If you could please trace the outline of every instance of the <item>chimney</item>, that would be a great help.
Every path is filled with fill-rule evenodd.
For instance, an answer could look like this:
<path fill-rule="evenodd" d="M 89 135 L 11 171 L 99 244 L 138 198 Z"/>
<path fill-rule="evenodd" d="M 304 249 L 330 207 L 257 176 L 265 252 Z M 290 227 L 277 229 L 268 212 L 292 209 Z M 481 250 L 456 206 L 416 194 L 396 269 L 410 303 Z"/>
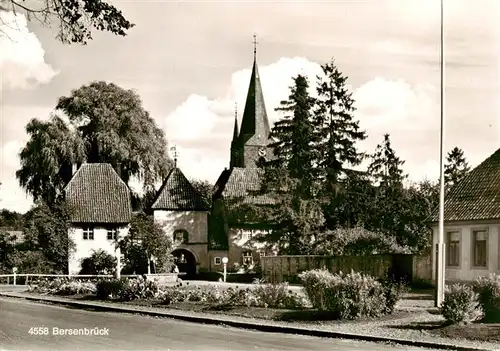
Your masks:
<path fill-rule="evenodd" d="M 72 163 L 72 172 L 71 174 L 73 177 L 76 172 L 78 168 L 77 164 L 76 163 Z"/>

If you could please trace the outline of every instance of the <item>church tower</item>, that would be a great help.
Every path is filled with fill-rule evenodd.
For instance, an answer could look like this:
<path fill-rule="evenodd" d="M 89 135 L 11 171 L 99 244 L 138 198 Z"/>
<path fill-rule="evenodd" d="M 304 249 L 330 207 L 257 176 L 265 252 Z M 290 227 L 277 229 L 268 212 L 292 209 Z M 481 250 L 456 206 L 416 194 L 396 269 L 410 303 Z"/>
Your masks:
<path fill-rule="evenodd" d="M 231 168 L 235 167 L 246 168 L 256 168 L 260 158 L 267 159 L 269 152 L 268 148 L 270 132 L 270 126 L 265 105 L 261 83 L 256 58 L 256 38 L 254 34 L 254 58 L 252 71 L 240 130 L 238 131 L 237 116 L 235 116 L 235 123 L 232 143 L 231 144 L 231 159 L 230 164 Z"/>

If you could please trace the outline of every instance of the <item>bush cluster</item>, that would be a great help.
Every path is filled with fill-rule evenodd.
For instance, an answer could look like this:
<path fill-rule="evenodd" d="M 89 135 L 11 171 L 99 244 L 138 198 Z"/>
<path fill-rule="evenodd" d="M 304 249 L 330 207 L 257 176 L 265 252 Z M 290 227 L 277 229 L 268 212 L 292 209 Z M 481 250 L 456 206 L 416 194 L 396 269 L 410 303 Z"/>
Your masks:
<path fill-rule="evenodd" d="M 170 304 L 182 302 L 200 302 L 218 306 L 238 306 L 293 309 L 300 309 L 306 307 L 307 301 L 300 295 L 290 291 L 286 283 L 280 284 L 269 284 L 243 289 L 237 287 L 233 288 L 220 288 L 213 286 L 196 286 L 192 287 L 179 285 L 168 288 L 161 293 L 165 304 Z"/>
<path fill-rule="evenodd" d="M 485 321 L 500 321 L 500 275 L 493 273 L 486 277 L 481 277 L 476 280 L 474 284 L 474 289 L 478 296 L 478 300 L 484 312 L 484 317 Z"/>
<path fill-rule="evenodd" d="M 302 281 L 307 296 L 315 309 L 331 313 L 333 318 L 346 319 L 356 319 L 362 317 L 378 317 L 387 313 L 392 313 L 395 305 L 400 297 L 402 287 L 398 284 L 382 283 L 370 276 L 359 273 L 352 272 L 349 274 L 333 274 L 326 270 L 322 269 L 302 272 L 299 276 Z"/>
<path fill-rule="evenodd" d="M 159 286 L 156 282 L 139 277 L 139 278 L 104 279 L 98 281 L 96 289 L 96 296 L 101 299 L 128 301 L 139 299 L 156 298 L 160 292 Z"/>
<path fill-rule="evenodd" d="M 42 294 L 63 295 L 92 294 L 96 293 L 96 284 L 92 282 L 75 279 L 67 278 L 56 278 L 58 279 L 49 280 L 47 279 L 38 281 L 36 285 L 30 286 L 29 291 L 30 291 Z"/>
<path fill-rule="evenodd" d="M 475 292 L 471 286 L 460 284 L 455 284 L 446 287 L 445 298 L 440 308 L 441 313 L 448 323 L 455 324 L 468 324 L 480 319 L 482 316 L 482 309 L 478 301 L 479 295 Z"/>
<path fill-rule="evenodd" d="M 471 323 L 478 320 L 482 317 L 484 321 L 496 322 L 500 320 L 500 275 L 492 273 L 488 276 L 478 278 L 471 286 L 460 284 L 456 284 L 446 287 L 445 298 L 440 309 L 441 313 L 449 323 L 456 324 L 464 324 Z"/>

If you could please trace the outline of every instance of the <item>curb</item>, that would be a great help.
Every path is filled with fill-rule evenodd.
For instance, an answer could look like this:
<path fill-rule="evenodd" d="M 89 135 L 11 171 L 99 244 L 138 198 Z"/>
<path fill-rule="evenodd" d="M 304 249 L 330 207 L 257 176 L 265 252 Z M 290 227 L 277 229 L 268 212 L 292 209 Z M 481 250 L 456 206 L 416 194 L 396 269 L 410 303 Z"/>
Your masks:
<path fill-rule="evenodd" d="M 298 327 L 273 325 L 231 320 L 206 316 L 197 315 L 188 315 L 180 313 L 172 313 L 160 311 L 150 311 L 117 306 L 86 303 L 77 301 L 54 299 L 45 297 L 25 296 L 19 294 L 4 292 L 0 292 L 0 296 L 13 298 L 24 299 L 29 301 L 46 302 L 53 304 L 101 311 L 137 314 L 181 320 L 187 322 L 198 323 L 212 325 L 221 325 L 264 332 L 290 334 L 327 338 L 356 340 L 369 342 L 384 343 L 391 343 L 406 346 L 445 350 L 468 351 L 499 351 L 494 349 L 466 347 L 457 346 L 452 344 L 438 343 L 423 341 L 376 336 L 345 333 L 341 332 L 328 331 L 317 329 L 309 329 Z"/>

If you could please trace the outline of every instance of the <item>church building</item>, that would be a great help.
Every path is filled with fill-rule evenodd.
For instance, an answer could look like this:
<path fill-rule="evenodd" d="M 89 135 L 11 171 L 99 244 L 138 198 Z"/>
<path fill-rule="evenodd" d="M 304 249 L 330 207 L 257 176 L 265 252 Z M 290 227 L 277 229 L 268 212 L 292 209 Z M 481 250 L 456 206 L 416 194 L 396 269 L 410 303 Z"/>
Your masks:
<path fill-rule="evenodd" d="M 272 203 L 270 198 L 265 195 L 255 194 L 259 190 L 262 170 L 259 166 L 260 162 L 268 160 L 272 152 L 269 147 L 271 129 L 267 114 L 256 58 L 256 51 L 254 46 L 254 57 L 252 71 L 242 121 L 239 129 L 237 115 L 235 115 L 233 137 L 231 142 L 229 167 L 223 170 L 213 189 L 212 208 L 208 209 L 201 205 L 200 196 L 177 167 L 168 176 L 158 194 L 157 199 L 153 207 L 154 217 L 165 229 L 167 235 L 179 236 L 176 241 L 181 244 L 173 253 L 177 257 L 177 261 L 187 265 L 183 271 L 196 272 L 205 272 L 221 271 L 223 266 L 222 259 L 228 257 L 228 270 L 237 270 L 245 267 L 250 270 L 259 263 L 261 255 L 267 254 L 262 245 L 256 244 L 251 240 L 256 234 L 264 234 L 271 228 L 268 224 L 256 222 L 250 218 L 235 214 L 235 208 L 245 204 L 266 206 Z"/>

